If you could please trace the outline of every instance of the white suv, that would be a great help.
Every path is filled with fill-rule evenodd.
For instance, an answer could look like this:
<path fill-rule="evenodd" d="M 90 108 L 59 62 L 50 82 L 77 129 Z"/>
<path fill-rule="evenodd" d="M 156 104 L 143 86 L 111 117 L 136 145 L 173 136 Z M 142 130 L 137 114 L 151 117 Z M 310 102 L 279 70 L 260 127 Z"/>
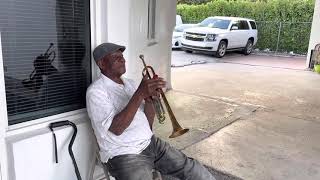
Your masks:
<path fill-rule="evenodd" d="M 257 42 L 257 28 L 256 24 L 254 20 L 242 18 L 232 17 L 224 17 L 216 16 L 214 17 L 209 17 L 204 20 L 200 23 L 198 27 L 187 29 L 184 32 L 182 40 L 182 46 L 183 50 L 190 53 L 193 51 L 198 51 L 215 52 L 216 57 L 223 57 L 227 50 L 243 50 L 244 54 L 249 55 L 252 51 L 254 46 Z"/>

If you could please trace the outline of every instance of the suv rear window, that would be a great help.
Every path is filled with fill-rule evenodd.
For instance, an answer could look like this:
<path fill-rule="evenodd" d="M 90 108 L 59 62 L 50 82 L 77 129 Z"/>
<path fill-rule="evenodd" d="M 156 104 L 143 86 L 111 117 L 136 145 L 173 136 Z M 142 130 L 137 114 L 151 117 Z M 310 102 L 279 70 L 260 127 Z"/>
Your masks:
<path fill-rule="evenodd" d="M 256 24 L 254 21 L 250 21 L 251 28 L 253 29 L 257 29 Z"/>

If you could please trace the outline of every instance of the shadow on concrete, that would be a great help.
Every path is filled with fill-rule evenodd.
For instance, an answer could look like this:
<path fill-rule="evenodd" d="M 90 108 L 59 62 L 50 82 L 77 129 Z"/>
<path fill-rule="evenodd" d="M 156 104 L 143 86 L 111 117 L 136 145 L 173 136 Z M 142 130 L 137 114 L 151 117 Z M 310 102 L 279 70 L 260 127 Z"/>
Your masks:
<path fill-rule="evenodd" d="M 243 180 L 243 179 L 232 175 L 227 173 L 222 172 L 211 167 L 205 166 L 211 173 L 212 174 L 213 174 L 216 179 L 217 180 Z"/>
<path fill-rule="evenodd" d="M 211 167 L 205 166 L 211 173 L 216 179 L 217 180 L 244 180 L 241 178 L 237 177 L 230 174 L 225 173 L 215 169 Z M 179 179 L 169 176 L 162 176 L 162 180 L 179 180 Z"/>

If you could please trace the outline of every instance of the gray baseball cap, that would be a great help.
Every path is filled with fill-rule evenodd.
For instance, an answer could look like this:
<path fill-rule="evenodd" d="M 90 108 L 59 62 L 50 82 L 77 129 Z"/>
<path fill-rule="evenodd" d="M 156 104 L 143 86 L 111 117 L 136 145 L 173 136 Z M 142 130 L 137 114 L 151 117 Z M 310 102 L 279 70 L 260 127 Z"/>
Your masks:
<path fill-rule="evenodd" d="M 119 45 L 112 43 L 104 43 L 102 44 L 101 44 L 94 49 L 93 54 L 94 60 L 97 62 L 98 61 L 107 55 L 111 54 L 112 53 L 117 51 L 118 50 L 122 50 L 120 51 L 124 52 L 126 48 L 127 47 Z"/>

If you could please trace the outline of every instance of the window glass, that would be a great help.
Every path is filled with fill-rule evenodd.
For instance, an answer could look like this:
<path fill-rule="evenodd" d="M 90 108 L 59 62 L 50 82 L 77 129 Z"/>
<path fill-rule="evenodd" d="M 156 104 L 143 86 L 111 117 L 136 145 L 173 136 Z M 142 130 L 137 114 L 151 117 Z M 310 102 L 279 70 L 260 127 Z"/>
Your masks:
<path fill-rule="evenodd" d="M 186 29 L 194 27 L 198 26 L 197 25 L 191 24 L 184 24 L 177 26 L 174 28 L 174 32 L 182 32 Z"/>
<path fill-rule="evenodd" d="M 85 97 L 86 89 L 90 83 L 91 76 L 90 57 L 90 28 L 89 1 L 83 0 L 74 0 L 70 1 L 62 0 L 0 0 L 0 24 L 5 80 L 5 85 L 8 117 L 10 125 L 56 114 L 83 108 L 85 108 Z"/>
<path fill-rule="evenodd" d="M 231 30 L 234 26 L 238 27 L 238 31 L 240 29 L 240 25 L 241 26 L 239 21 L 235 21 L 237 22 L 233 22 L 231 28 Z"/>
<path fill-rule="evenodd" d="M 249 28 L 250 30 L 249 25 L 247 21 L 240 21 L 239 24 L 239 30 L 249 30 Z"/>
<path fill-rule="evenodd" d="M 228 29 L 229 25 L 231 21 L 230 20 L 226 20 L 214 18 L 208 18 L 204 20 L 200 23 L 201 28 L 202 27 L 218 28 L 221 29 Z"/>
<path fill-rule="evenodd" d="M 256 27 L 256 23 L 254 21 L 250 21 L 251 28 L 254 29 L 258 29 Z"/>

